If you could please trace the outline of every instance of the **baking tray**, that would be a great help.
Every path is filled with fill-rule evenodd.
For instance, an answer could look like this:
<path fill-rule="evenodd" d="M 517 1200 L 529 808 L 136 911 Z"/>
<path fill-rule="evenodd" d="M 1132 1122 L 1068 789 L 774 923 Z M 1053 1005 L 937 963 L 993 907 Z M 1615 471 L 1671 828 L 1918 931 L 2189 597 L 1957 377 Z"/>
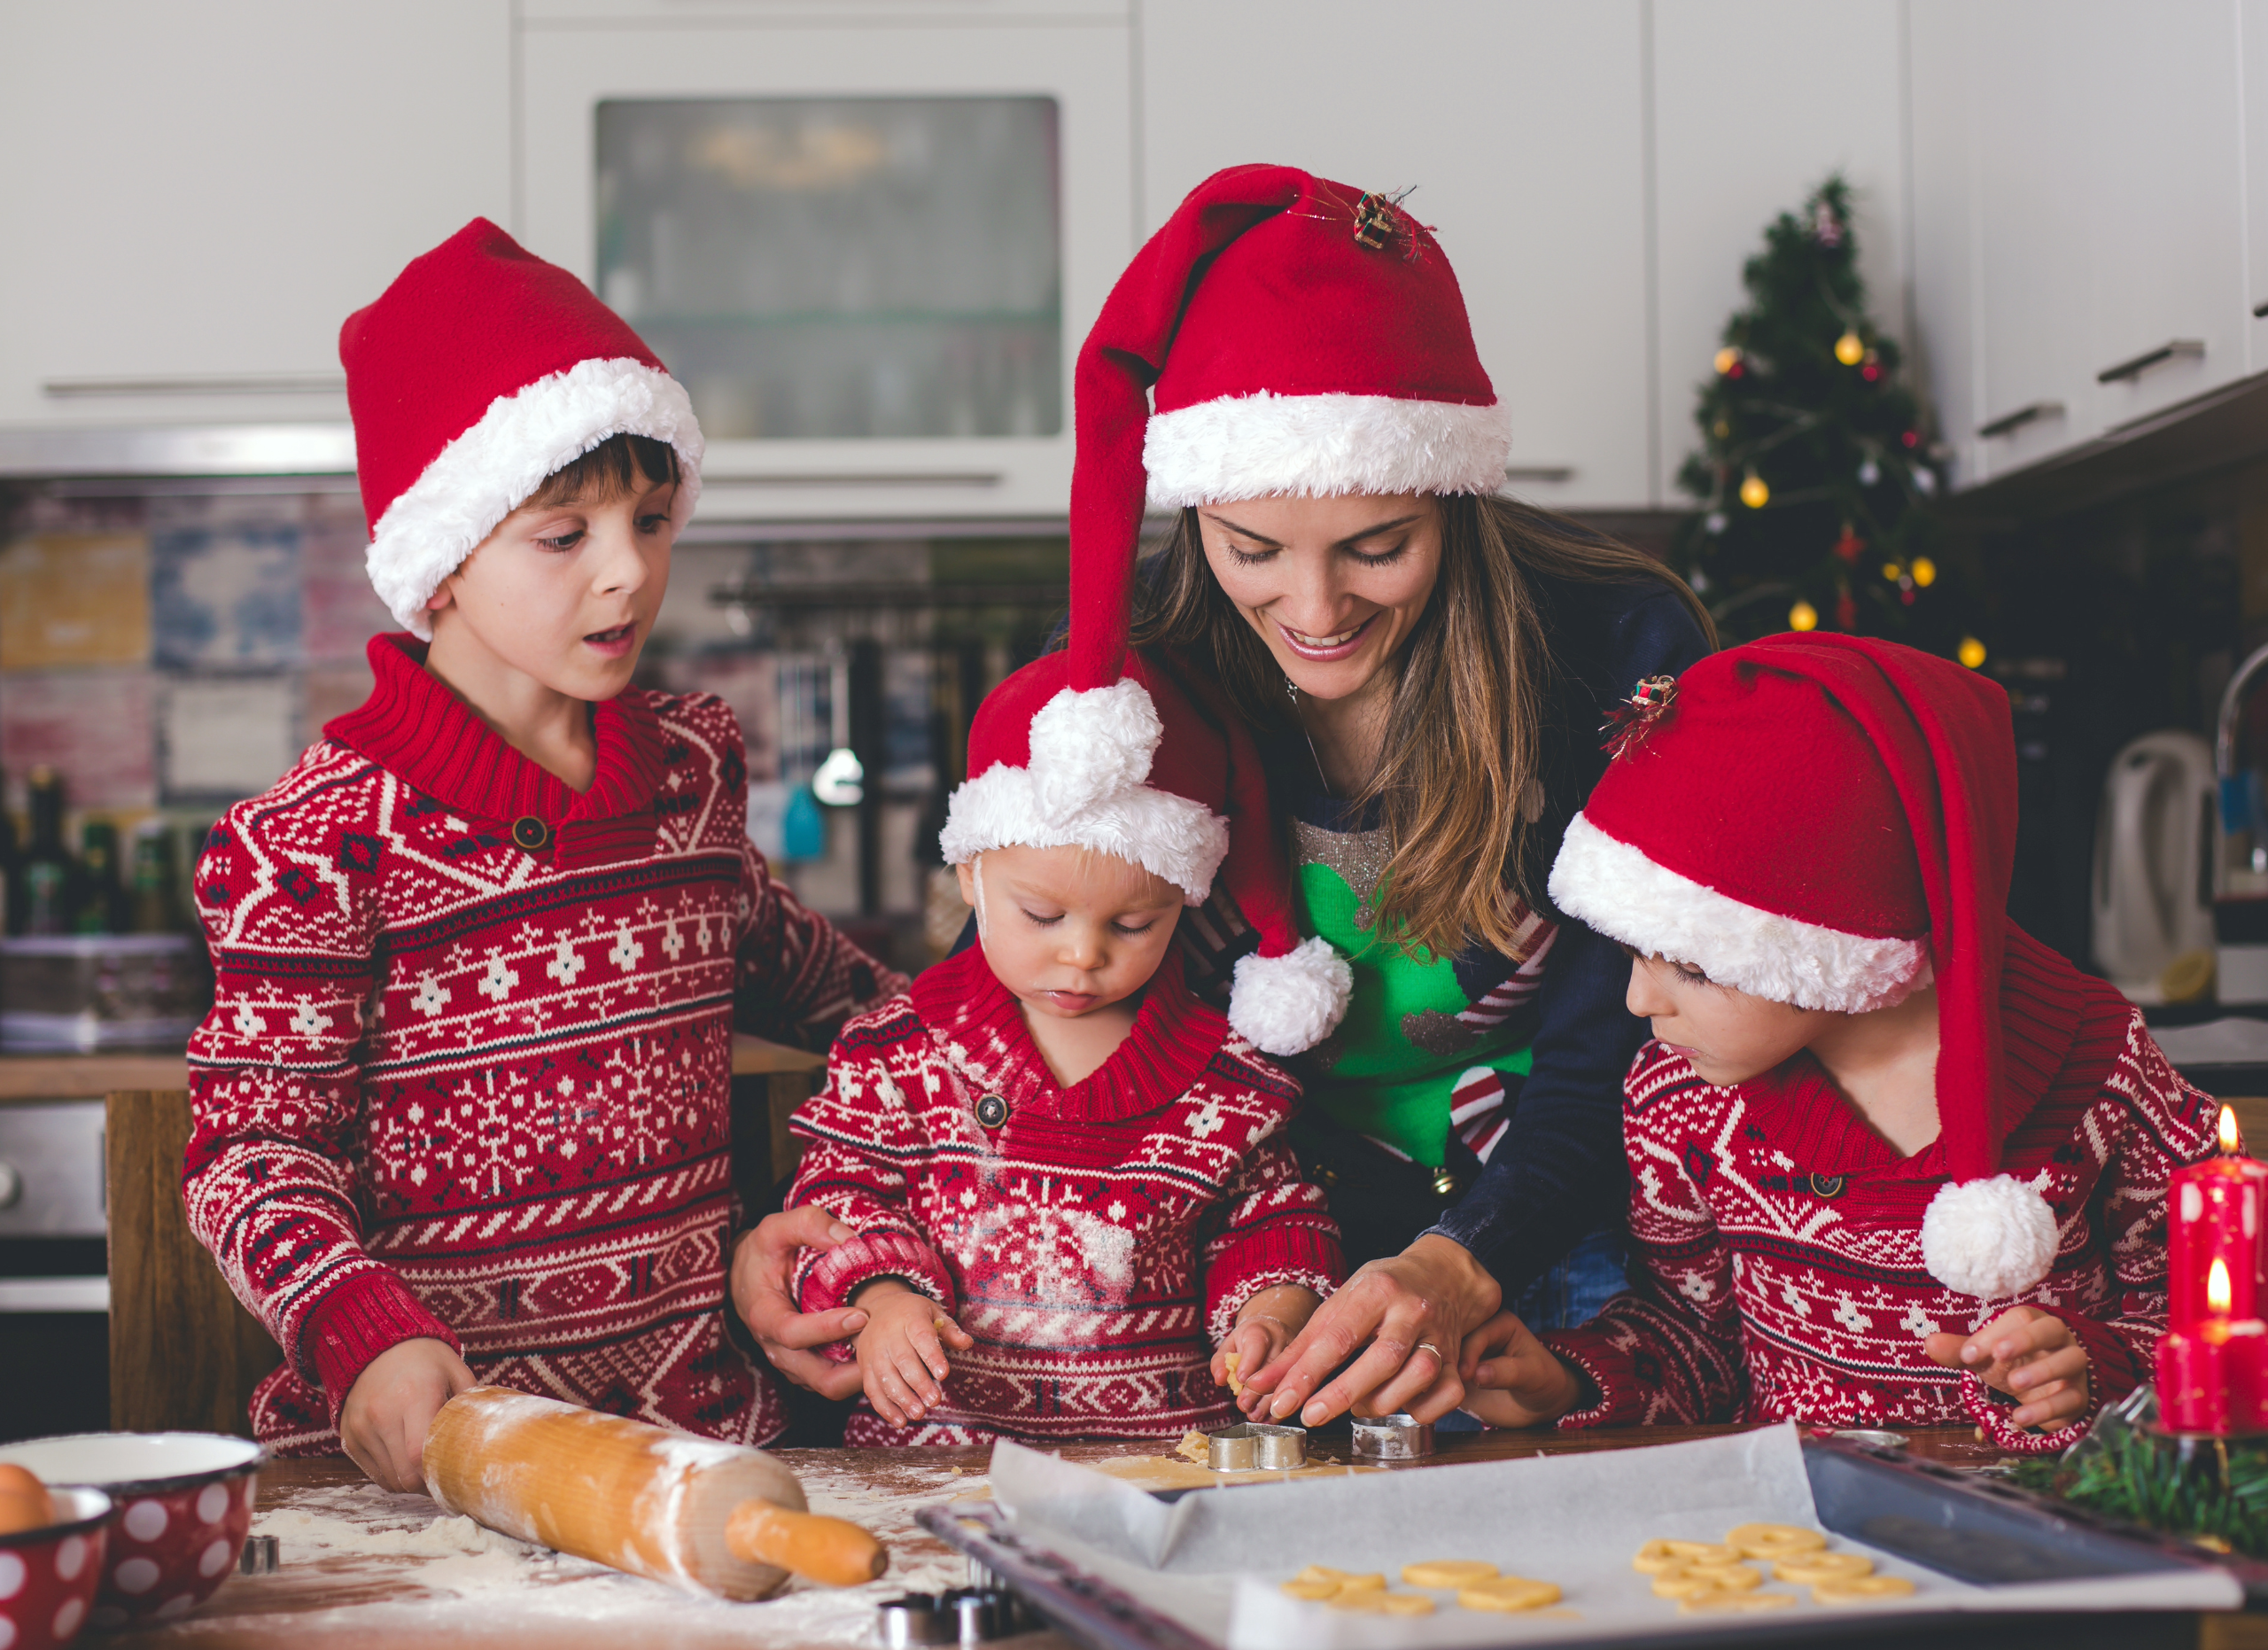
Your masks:
<path fill-rule="evenodd" d="M 1825 1437 L 1803 1440 L 1799 1467 L 1820 1524 L 1841 1537 L 1958 1584 L 1967 1601 L 1956 1607 L 1846 1613 L 1802 1609 L 1707 1623 L 1681 1617 L 1617 1629 L 1612 1643 L 1660 1646 L 1858 1641 L 1891 1637 L 1943 1644 L 2007 1633 L 2016 1624 L 2002 1609 L 2080 1612 L 2059 1616 L 2054 1643 L 2142 1644 L 2179 1615 L 2136 1614 L 2130 1593 L 2194 1591 L 2210 1578 L 2236 1600 L 2224 1576 L 2233 1575 L 2249 1599 L 2268 1599 L 2268 1568 L 2242 1560 L 2218 1561 L 2189 1545 L 2085 1515 L 1992 1478 L 1912 1459 L 1900 1452 Z M 1156 1599 L 1188 1581 L 1093 1560 L 1096 1529 L 1017 1519 L 997 1503 L 957 1503 L 923 1510 L 922 1525 L 1018 1590 L 1032 1607 L 1091 1650 L 1221 1650 L 1231 1630 L 1207 1631 L 1157 1606 Z M 1509 1618 L 1503 1627 L 1451 1613 L 1466 1647 L 1600 1641 L 1604 1621 L 1560 1639 L 1534 1621 Z M 1303 1488 L 1238 1489 L 1236 1506 L 1260 1506 L 1243 1498 Z M 1565 1464 L 1610 1458 L 1557 1457 Z M 1332 1623 L 1342 1643 L 1352 1629 Z"/>

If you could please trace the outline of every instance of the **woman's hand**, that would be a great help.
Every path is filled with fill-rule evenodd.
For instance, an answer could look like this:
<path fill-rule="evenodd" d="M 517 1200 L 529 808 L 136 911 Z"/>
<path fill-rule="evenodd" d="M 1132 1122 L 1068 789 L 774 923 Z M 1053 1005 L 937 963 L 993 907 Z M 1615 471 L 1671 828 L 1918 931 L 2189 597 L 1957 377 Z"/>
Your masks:
<path fill-rule="evenodd" d="M 1469 1371 L 1463 1408 L 1489 1426 L 1498 1428 L 1527 1428 L 1552 1423 L 1579 1404 L 1582 1384 L 1571 1369 L 1539 1341 L 1516 1315 L 1502 1311 L 1464 1339 L 1459 1363 Z"/>
<path fill-rule="evenodd" d="M 2008 1418 L 2017 1427 L 2054 1429 L 2083 1418 L 2089 1404 L 2088 1358 L 2085 1349 L 2062 1318 L 2034 1307 L 2014 1306 L 1967 1338 L 1945 1331 L 1924 1337 L 1924 1352 L 1941 1366 L 1974 1371 L 1986 1385 L 2024 1400 Z"/>
<path fill-rule="evenodd" d="M 1257 1371 L 1280 1355 L 1318 1307 L 1321 1297 L 1307 1288 L 1286 1285 L 1259 1291 L 1243 1304 L 1231 1333 L 1215 1351 L 1209 1369 L 1216 1382 L 1230 1386 L 1229 1354 L 1238 1357 L 1238 1384 L 1244 1388 L 1234 1401 L 1248 1418 L 1259 1413 L 1265 1397 L 1243 1381 L 1243 1370 Z"/>
<path fill-rule="evenodd" d="M 445 1343 L 427 1336 L 400 1342 L 373 1358 L 356 1379 L 342 1407 L 338 1428 L 345 1452 L 378 1485 L 395 1491 L 423 1492 L 422 1451 L 434 1416 L 450 1398 L 478 1382 L 471 1369 Z"/>
<path fill-rule="evenodd" d="M 1495 1314 L 1503 1296 L 1497 1282 L 1461 1245 L 1432 1233 L 1418 1238 L 1401 1256 L 1369 1263 L 1321 1307 L 1295 1340 L 1265 1368 L 1245 1377 L 1247 1386 L 1270 1395 L 1268 1417 L 1279 1422 L 1294 1413 L 1311 1429 L 1351 1409 L 1367 1417 L 1405 1411 L 1420 1421 L 1433 1421 L 1457 1406 L 1464 1395 L 1456 1353 L 1469 1333 Z M 1334 1379 L 1331 1376 L 1360 1349 L 1361 1356 Z"/>
<path fill-rule="evenodd" d="M 858 1395 L 864 1382 L 857 1362 L 835 1363 L 810 1350 L 848 1339 L 867 1325 L 868 1313 L 846 1307 L 811 1315 L 798 1311 L 789 1287 L 796 1255 L 803 1248 L 831 1249 L 854 1236 L 853 1230 L 816 1206 L 808 1206 L 771 1214 L 736 1241 L 729 1273 L 733 1304 L 775 1370 L 788 1380 L 827 1398 L 840 1400 Z"/>

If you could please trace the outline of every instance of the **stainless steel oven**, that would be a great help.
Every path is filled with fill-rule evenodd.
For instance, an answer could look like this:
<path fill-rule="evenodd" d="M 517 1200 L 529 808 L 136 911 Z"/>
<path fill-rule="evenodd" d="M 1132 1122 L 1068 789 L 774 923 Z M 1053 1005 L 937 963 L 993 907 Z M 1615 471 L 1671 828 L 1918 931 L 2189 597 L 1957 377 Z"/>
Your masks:
<path fill-rule="evenodd" d="M 103 1101 L 86 1099 L 0 1106 L 0 1440 L 59 1432 L 101 1429 L 108 1426 L 108 1305 Z"/>

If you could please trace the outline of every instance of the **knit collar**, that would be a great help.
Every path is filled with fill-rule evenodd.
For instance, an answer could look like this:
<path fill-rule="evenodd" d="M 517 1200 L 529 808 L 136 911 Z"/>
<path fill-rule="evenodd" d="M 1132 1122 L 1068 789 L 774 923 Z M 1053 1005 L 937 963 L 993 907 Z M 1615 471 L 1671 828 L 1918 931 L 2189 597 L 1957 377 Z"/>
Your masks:
<path fill-rule="evenodd" d="M 487 820 L 509 821 L 533 815 L 553 828 L 650 815 L 664 774 L 659 722 L 643 690 L 633 688 L 594 707 L 596 764 L 593 784 L 582 794 L 498 737 L 444 682 L 423 668 L 428 645 L 402 632 L 374 635 L 366 650 L 377 682 L 366 704 L 325 725 L 326 736 L 378 764 L 454 810 Z"/>
<path fill-rule="evenodd" d="M 1184 985 L 1177 945 L 1171 947 L 1148 985 L 1130 1032 L 1097 1070 L 1069 1087 L 1060 1086 L 1029 1034 L 1020 1002 L 998 981 L 983 954 L 981 942 L 920 973 L 912 989 L 913 1007 L 923 1025 L 976 1085 L 1007 1100 L 1012 1110 L 1067 1122 L 1111 1123 L 1154 1112 L 1187 1092 L 1230 1033 L 1225 1016 L 1197 1000 Z"/>
<path fill-rule="evenodd" d="M 1940 1180 L 1948 1175 L 1944 1132 L 1920 1151 L 1903 1157 L 1875 1131 L 1808 1052 L 1802 1052 L 1771 1072 L 1737 1086 L 1754 1122 L 1796 1157 L 1798 1172 L 1897 1180 Z M 2056 973 L 2076 971 L 2010 922 L 1999 996 L 2005 1051 L 2000 1095 L 2003 1140 L 2031 1114 L 2072 1057 L 2085 1005 L 2078 990 L 2041 990 L 2043 980 L 2060 985 Z"/>

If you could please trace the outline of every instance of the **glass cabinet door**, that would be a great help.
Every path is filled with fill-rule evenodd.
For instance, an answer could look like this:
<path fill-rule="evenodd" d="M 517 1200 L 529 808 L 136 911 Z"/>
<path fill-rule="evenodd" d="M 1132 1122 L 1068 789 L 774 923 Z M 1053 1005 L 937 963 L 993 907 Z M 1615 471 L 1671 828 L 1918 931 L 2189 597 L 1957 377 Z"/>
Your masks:
<path fill-rule="evenodd" d="M 596 284 L 604 301 L 633 324 L 687 385 L 711 440 L 1048 436 L 1063 428 L 1058 103 L 1051 97 L 610 98 L 595 108 Z"/>
<path fill-rule="evenodd" d="M 849 21 L 850 0 L 819 9 L 843 21 L 726 0 L 703 0 L 698 19 L 681 0 L 603 0 L 622 15 L 566 17 L 548 0 L 522 19 L 522 239 L 531 251 L 572 269 L 637 328 L 689 390 L 710 444 L 696 524 L 705 532 L 747 521 L 1060 520 L 1068 510 L 1075 354 L 1137 244 L 1130 20 L 1111 0 L 1017 0 L 1014 17 L 926 0 L 920 15 Z"/>

